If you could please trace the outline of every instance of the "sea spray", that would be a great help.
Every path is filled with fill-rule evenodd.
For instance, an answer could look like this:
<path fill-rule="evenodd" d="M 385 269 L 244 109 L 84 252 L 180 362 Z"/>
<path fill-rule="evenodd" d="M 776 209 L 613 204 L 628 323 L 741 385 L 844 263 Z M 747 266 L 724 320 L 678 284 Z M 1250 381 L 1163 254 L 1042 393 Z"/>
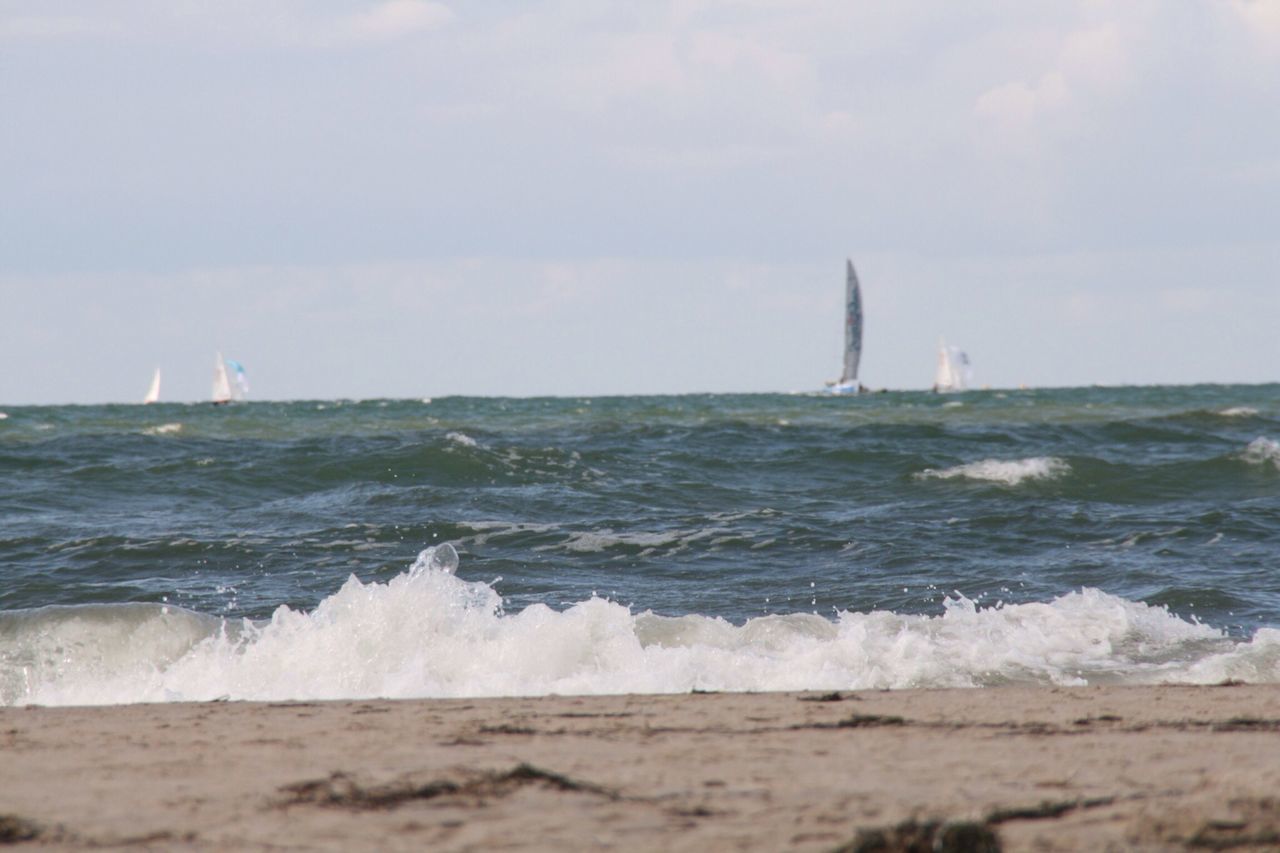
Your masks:
<path fill-rule="evenodd" d="M 1063 460 L 1051 457 L 1032 458 L 1011 460 L 987 459 L 939 470 L 927 469 L 916 475 L 921 479 L 951 479 L 958 478 L 999 483 L 1008 486 L 1016 486 L 1026 481 L 1053 479 L 1069 472 L 1071 467 Z"/>
<path fill-rule="evenodd" d="M 539 603 L 509 615 L 493 586 L 456 577 L 457 555 L 450 544 L 422 551 L 412 568 L 384 583 L 363 583 L 354 576 L 310 613 L 280 606 L 267 622 L 222 621 L 172 608 L 149 606 L 77 613 L 75 607 L 6 616 L 0 636 L 0 676 L 5 704 L 90 704 L 213 699 L 259 700 L 683 692 L 695 689 L 736 691 L 984 686 L 1011 683 L 1064 685 L 1221 680 L 1224 676 L 1264 682 L 1280 678 L 1280 632 L 1266 629 L 1245 644 L 1160 609 L 1087 588 L 1047 602 L 982 607 L 962 596 L 949 597 L 940 616 L 842 612 L 829 619 L 810 614 L 759 617 L 739 624 L 704 616 L 665 617 L 592 596 L 559 612 Z"/>
<path fill-rule="evenodd" d="M 1252 465 L 1269 467 L 1280 471 L 1280 443 L 1267 437 L 1258 437 L 1247 446 L 1241 455 L 1242 460 Z"/>

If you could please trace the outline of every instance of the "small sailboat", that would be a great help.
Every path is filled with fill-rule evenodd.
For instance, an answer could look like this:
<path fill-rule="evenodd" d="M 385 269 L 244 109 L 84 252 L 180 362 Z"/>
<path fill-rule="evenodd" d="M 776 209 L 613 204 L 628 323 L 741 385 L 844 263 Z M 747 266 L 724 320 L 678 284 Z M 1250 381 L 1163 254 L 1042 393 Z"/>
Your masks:
<path fill-rule="evenodd" d="M 161 376 L 161 370 L 157 366 L 147 392 L 143 400 L 143 404 L 152 404 L 158 402 L 160 394 Z"/>
<path fill-rule="evenodd" d="M 231 401 L 231 389 L 225 363 L 220 352 L 216 356 L 211 396 L 211 400 L 214 405 L 222 405 Z"/>
<path fill-rule="evenodd" d="M 967 390 L 971 376 L 970 361 L 968 355 L 957 347 L 947 345 L 944 339 L 940 338 L 937 359 L 937 363 L 933 391 L 937 393 L 947 393 Z"/>
<path fill-rule="evenodd" d="M 827 392 L 834 394 L 858 394 L 862 388 L 857 377 L 861 355 L 863 331 L 863 315 L 859 281 L 851 261 L 847 259 L 845 314 L 844 360 L 842 375 L 839 380 L 827 383 Z"/>
<path fill-rule="evenodd" d="M 248 384 L 245 369 L 240 363 L 232 360 L 225 360 L 220 352 L 216 355 L 212 389 L 212 401 L 214 405 L 220 405 L 235 401 L 244 400 L 248 392 Z M 229 366 L 235 375 L 234 386 L 228 372 Z"/>

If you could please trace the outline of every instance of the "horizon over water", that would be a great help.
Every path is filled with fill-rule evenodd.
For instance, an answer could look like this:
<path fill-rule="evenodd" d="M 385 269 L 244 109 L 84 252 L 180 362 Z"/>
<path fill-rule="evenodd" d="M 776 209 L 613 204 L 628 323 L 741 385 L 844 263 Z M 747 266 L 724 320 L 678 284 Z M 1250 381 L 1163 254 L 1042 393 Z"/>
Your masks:
<path fill-rule="evenodd" d="M 5 406 L 0 437 L 0 704 L 89 704 L 176 700 L 511 695 L 1159 682 L 1280 681 L 1280 384 L 983 390 L 945 395 L 911 391 L 849 397 L 773 394 L 258 402 L 216 408 L 206 404 Z"/>

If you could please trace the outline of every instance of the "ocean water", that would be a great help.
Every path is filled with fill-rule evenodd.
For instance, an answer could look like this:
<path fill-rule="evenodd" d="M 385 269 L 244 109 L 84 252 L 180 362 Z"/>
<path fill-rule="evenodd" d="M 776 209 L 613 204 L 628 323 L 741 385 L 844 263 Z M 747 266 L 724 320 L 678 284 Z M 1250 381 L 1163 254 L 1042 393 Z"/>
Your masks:
<path fill-rule="evenodd" d="M 0 704 L 89 704 L 180 700 L 519 695 L 756 690 L 1280 680 L 1280 385 L 875 394 L 856 398 L 792 395 L 257 402 L 226 407 L 204 405 L 4 407 L 0 425 Z"/>

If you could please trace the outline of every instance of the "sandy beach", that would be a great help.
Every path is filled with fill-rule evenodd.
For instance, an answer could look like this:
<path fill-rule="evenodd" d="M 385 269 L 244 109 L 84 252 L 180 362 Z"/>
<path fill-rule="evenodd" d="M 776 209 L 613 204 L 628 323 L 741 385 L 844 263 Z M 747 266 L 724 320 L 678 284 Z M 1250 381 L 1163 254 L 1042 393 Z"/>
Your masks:
<path fill-rule="evenodd" d="M 39 847 L 165 849 L 368 849 L 877 850 L 919 841 L 955 850 L 1280 849 L 1280 686 L 1035 688 L 844 693 L 712 694 L 511 699 L 178 704 L 80 708 L 7 708 L 0 711 L 0 841 Z"/>

